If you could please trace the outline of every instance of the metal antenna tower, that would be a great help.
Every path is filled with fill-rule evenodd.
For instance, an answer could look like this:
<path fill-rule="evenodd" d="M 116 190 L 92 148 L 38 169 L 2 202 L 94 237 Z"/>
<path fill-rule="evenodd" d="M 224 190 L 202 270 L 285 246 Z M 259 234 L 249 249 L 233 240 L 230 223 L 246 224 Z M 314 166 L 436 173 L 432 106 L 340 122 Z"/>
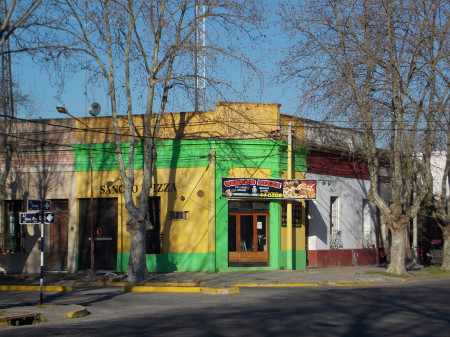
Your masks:
<path fill-rule="evenodd" d="M 197 25 L 195 36 L 195 112 L 199 111 L 200 101 L 203 105 L 203 111 L 206 110 L 206 95 L 205 91 L 206 85 L 206 54 L 205 50 L 206 44 L 206 30 L 205 5 L 199 5 L 197 0 L 196 0 L 195 11 L 195 21 Z M 200 21 L 197 19 L 200 18 Z"/>

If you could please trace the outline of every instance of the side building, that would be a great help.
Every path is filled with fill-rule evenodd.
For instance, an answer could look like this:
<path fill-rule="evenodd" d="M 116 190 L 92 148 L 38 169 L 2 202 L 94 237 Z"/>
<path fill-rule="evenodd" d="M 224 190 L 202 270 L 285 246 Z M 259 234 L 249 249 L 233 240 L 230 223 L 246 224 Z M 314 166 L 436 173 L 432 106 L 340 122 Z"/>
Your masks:
<path fill-rule="evenodd" d="M 308 265 L 318 267 L 364 265 L 369 265 L 379 263 L 375 247 L 379 246 L 377 238 L 380 226 L 376 206 L 367 200 L 367 196 L 370 186 L 368 167 L 363 159 L 358 155 L 364 145 L 361 133 L 347 129 L 334 127 L 330 129 L 329 125 L 306 120 L 304 126 L 307 131 L 308 137 L 307 174 L 305 178 L 316 180 L 319 192 L 315 200 L 308 202 Z"/>
<path fill-rule="evenodd" d="M 368 181 L 365 176 L 344 178 L 334 171 L 329 174 L 313 167 L 332 163 L 319 162 L 320 155 L 311 145 L 307 121 L 279 113 L 279 104 L 245 103 L 217 103 L 215 110 L 195 113 L 168 113 L 163 118 L 158 136 L 156 169 L 149 202 L 149 216 L 154 226 L 147 234 L 147 268 L 151 272 L 200 271 L 207 272 L 272 269 L 303 269 L 309 266 L 365 264 L 376 262 L 375 243 L 368 244 L 374 231 L 372 219 L 364 225 L 364 214 L 372 214 L 373 206 L 365 210 L 356 209 L 357 201 L 363 206 Z M 45 248 L 46 270 L 75 272 L 90 269 L 93 263 L 95 269 L 126 272 L 129 256 L 130 236 L 126 229 L 127 216 L 113 138 L 111 117 L 30 121 L 22 125 L 23 130 L 44 125 L 47 129 L 31 152 L 21 147 L 12 166 L 17 175 L 16 184 L 9 178 L 8 196 L 1 206 L 0 245 L 0 272 L 39 272 L 40 224 L 20 224 L 21 213 L 26 212 L 30 199 L 50 200 L 50 210 L 55 216 L 55 223 L 46 225 Z M 142 152 L 138 146 L 133 156 L 137 179 L 132 193 L 137 197 L 142 177 Z M 338 227 L 331 221 L 329 201 L 339 197 L 340 210 Z M 326 254 L 342 256 L 334 260 L 341 262 L 324 263 Z M 288 145 L 288 123 L 292 124 L 293 146 Z M 142 116 L 134 116 L 141 135 Z M 120 120 L 122 130 L 128 130 L 126 117 Z M 343 257 L 346 250 L 351 250 L 351 261 Z M 43 180 L 42 174 L 49 171 L 53 172 Z M 51 168 L 47 164 L 50 160 L 55 163 Z M 292 158 L 292 165 L 288 165 L 288 158 Z"/>

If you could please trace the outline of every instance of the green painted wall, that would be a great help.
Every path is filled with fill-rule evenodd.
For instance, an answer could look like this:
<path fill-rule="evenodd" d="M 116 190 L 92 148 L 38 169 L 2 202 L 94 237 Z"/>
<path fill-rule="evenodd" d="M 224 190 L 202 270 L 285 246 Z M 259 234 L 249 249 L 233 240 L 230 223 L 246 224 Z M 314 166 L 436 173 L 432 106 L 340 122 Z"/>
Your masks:
<path fill-rule="evenodd" d="M 188 271 L 207 272 L 211 272 L 208 267 L 208 260 L 213 258 L 214 253 L 166 253 L 161 255 L 147 254 L 146 259 L 147 269 L 151 272 L 162 272 L 166 273 L 171 272 L 183 272 Z M 117 269 L 119 270 L 126 271 L 128 266 L 129 253 L 123 253 L 121 257 L 121 265 L 118 261 Z"/>
<path fill-rule="evenodd" d="M 263 140 L 225 140 L 204 139 L 200 140 L 170 140 L 159 142 L 157 146 L 158 159 L 156 164 L 156 168 L 208 167 L 210 160 L 210 149 L 215 149 L 215 174 L 216 198 L 215 210 L 216 218 L 216 253 L 168 253 L 160 255 L 147 255 L 147 265 L 150 271 L 168 272 L 173 271 L 221 271 L 242 270 L 242 268 L 228 268 L 228 198 L 221 198 L 221 179 L 228 176 L 229 169 L 233 167 L 242 167 L 270 169 L 272 178 L 281 178 L 283 170 L 287 169 L 287 146 L 283 141 Z M 270 212 L 269 225 L 270 237 L 269 258 L 270 262 L 269 267 L 255 267 L 250 269 L 281 269 L 286 267 L 286 252 L 280 251 L 281 202 L 275 200 L 270 202 Z M 114 144 L 93 144 L 93 171 L 118 170 L 118 164 Z M 89 171 L 89 144 L 73 146 L 76 157 L 75 171 Z M 306 151 L 294 151 L 294 170 L 299 171 L 306 171 Z M 306 251 L 295 251 L 293 264 L 295 269 L 304 269 L 306 265 Z M 118 270 L 126 271 L 129 256 L 126 252 L 117 257 Z M 138 146 L 135 152 L 135 169 L 142 169 L 142 148 Z M 128 153 L 128 145 L 124 144 L 124 153 Z M 215 260 L 215 264 L 210 262 Z"/>
<path fill-rule="evenodd" d="M 293 250 L 292 253 L 292 267 L 294 270 L 298 270 L 305 269 L 306 267 L 306 251 L 304 250 Z M 281 251 L 279 255 L 279 269 L 286 269 L 287 261 L 287 251 Z"/>

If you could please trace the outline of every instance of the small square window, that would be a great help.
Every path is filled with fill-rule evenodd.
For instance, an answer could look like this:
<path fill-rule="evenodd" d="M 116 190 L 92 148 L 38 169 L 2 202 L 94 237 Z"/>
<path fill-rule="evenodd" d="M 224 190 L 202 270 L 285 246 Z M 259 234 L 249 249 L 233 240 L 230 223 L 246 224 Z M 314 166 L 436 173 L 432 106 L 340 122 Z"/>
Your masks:
<path fill-rule="evenodd" d="M 185 211 L 175 211 L 171 212 L 171 220 L 176 220 L 174 221 L 182 220 L 186 220 L 187 218 L 187 212 Z"/>

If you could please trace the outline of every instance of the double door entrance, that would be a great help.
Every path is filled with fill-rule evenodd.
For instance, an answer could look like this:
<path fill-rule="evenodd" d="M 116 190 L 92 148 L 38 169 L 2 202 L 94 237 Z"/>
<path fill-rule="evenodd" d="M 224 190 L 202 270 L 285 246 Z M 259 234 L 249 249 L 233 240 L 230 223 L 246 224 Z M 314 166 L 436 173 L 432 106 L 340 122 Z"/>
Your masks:
<path fill-rule="evenodd" d="M 93 254 L 93 268 L 99 270 L 117 270 L 117 240 L 118 214 L 117 210 L 118 202 L 116 198 L 95 198 L 93 201 L 93 209 L 91 210 L 90 199 L 79 199 L 79 245 L 78 270 L 85 270 L 90 269 L 91 265 L 91 257 Z M 91 245 L 91 228 L 94 241 L 93 248 Z M 93 213 L 91 219 L 91 212 Z"/>
<path fill-rule="evenodd" d="M 229 212 L 228 221 L 228 236 L 229 266 L 244 264 L 245 265 L 268 265 L 269 259 L 268 213 L 254 212 L 247 212 L 243 213 L 239 212 Z"/>

